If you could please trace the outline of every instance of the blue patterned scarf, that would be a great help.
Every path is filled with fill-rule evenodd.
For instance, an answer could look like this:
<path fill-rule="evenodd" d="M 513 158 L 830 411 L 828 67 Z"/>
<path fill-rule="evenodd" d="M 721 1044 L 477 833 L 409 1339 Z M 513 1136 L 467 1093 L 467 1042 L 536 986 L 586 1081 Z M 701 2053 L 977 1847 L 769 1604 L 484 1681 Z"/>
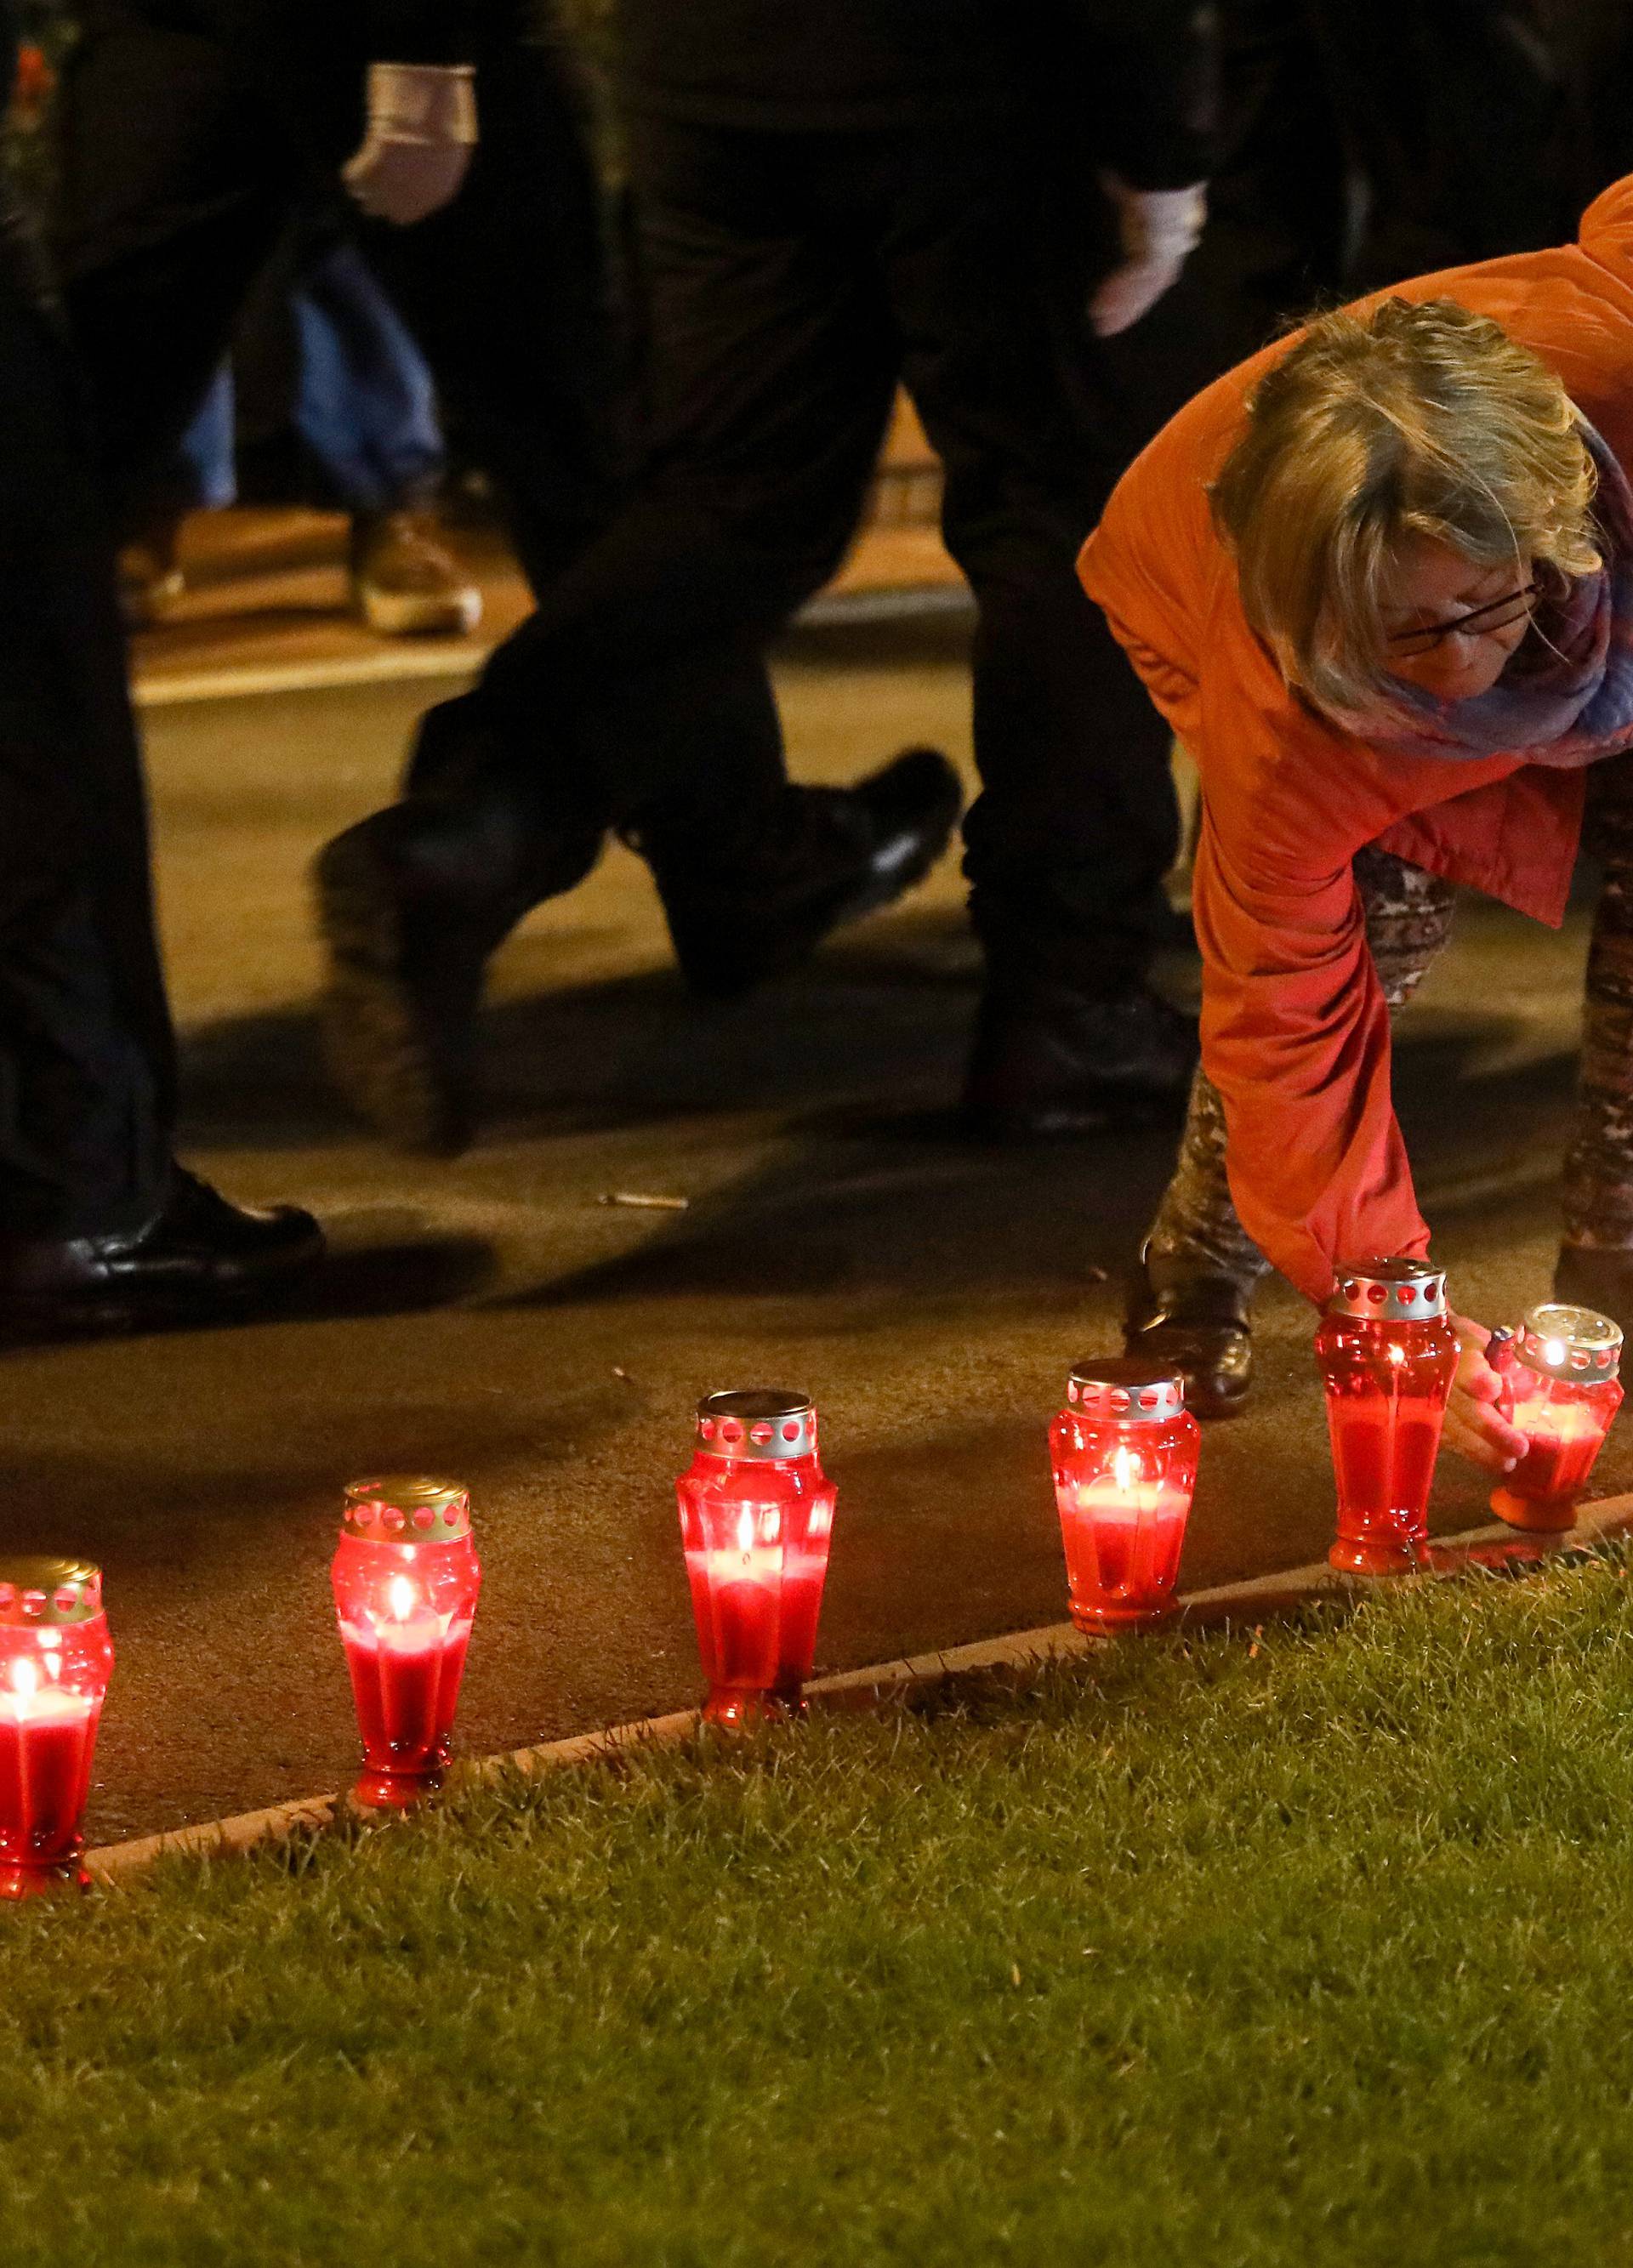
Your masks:
<path fill-rule="evenodd" d="M 1602 568 L 1570 582 L 1560 597 L 1541 601 L 1531 629 L 1498 683 L 1483 694 L 1447 703 L 1401 679 L 1392 680 L 1390 706 L 1380 715 L 1344 720 L 1377 747 L 1413 757 L 1458 759 L 1509 754 L 1539 765 L 1564 770 L 1579 769 L 1633 746 L 1633 490 L 1619 462 L 1591 424 L 1578 416 L 1579 430 L 1598 472 L 1593 512 Z"/>

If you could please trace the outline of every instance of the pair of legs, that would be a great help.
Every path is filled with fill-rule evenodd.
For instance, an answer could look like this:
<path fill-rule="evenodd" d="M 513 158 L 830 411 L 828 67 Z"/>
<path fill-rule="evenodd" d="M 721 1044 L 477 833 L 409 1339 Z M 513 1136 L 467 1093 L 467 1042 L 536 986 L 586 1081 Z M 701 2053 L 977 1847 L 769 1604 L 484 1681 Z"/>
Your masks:
<path fill-rule="evenodd" d="M 1605 871 L 1587 966 L 1577 1128 L 1563 1168 L 1563 1244 L 1555 1280 L 1558 1294 L 1599 1308 L 1633 1329 L 1633 762 L 1620 756 L 1597 765 L 1590 777 L 1585 844 Z M 1176 1360 L 1192 1380 L 1199 1409 L 1222 1415 L 1240 1403 L 1250 1381 L 1250 1301 L 1269 1265 L 1241 1226 L 1230 1198 L 1226 1171 L 1227 1136 L 1220 1098 L 1203 1071 L 1196 1072 L 1176 1170 L 1149 1229 L 1129 1319 L 1130 1350 Z M 1455 894 L 1445 881 L 1371 847 L 1354 860 L 1370 946 L 1391 1011 L 1404 1006 L 1449 934 Z"/>
<path fill-rule="evenodd" d="M 97 489 L 77 371 L 55 309 L 18 216 L 0 211 L 0 609 L 8 629 L 0 644 L 0 1328 L 128 1320 L 144 1312 L 184 1313 L 237 1302 L 314 1260 L 321 1247 L 315 1224 L 299 1212 L 242 1213 L 176 1167 L 170 1152 L 174 1107 L 174 1048 L 154 930 L 144 794 L 116 603 L 112 546 Z"/>
<path fill-rule="evenodd" d="M 325 917 L 349 1016 L 369 985 L 391 984 L 388 894 L 418 824 L 443 838 L 462 799 L 514 849 L 487 893 L 516 911 L 584 869 L 551 848 L 618 828 L 652 860 L 683 967 L 704 990 L 731 990 L 762 956 L 745 949 L 718 877 L 751 875 L 754 847 L 791 831 L 780 727 L 766 665 L 767 643 L 832 573 L 857 526 L 896 388 L 905 379 L 945 468 L 944 534 L 977 598 L 973 731 L 983 792 L 964 828 L 972 914 L 992 969 L 982 1073 L 1001 1103 L 1015 1068 L 1015 1031 L 1055 1017 L 1045 1046 L 1022 1042 L 1023 1086 L 1075 1074 L 1098 1115 L 1119 1086 L 1176 1093 L 1189 1074 L 1191 1036 L 1142 988 L 1168 911 L 1160 887 L 1178 839 L 1165 733 L 1073 571 L 1076 549 L 1142 433 L 1084 328 L 1095 223 L 1046 120 L 1018 101 L 1015 112 L 863 130 L 759 130 L 634 116 L 628 142 L 634 256 L 644 323 L 647 462 L 632 497 L 598 541 L 540 595 L 536 613 L 493 659 L 477 689 L 428 718 L 403 803 L 335 853 L 324 871 Z M 403 968 L 374 1021 L 406 1066 L 416 1048 L 447 1077 L 462 1051 L 436 1042 L 425 980 Z M 404 1114 L 359 1064 L 358 1098 L 382 1126 Z"/>

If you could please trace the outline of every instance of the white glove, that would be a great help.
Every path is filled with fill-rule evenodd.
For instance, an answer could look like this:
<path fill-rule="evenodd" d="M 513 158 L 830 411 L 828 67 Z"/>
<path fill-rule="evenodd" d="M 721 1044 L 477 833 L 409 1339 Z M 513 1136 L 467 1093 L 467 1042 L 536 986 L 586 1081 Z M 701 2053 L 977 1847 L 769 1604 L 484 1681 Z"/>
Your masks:
<path fill-rule="evenodd" d="M 1143 191 L 1133 188 L 1109 171 L 1098 178 L 1117 211 L 1124 261 L 1104 276 L 1090 299 L 1088 313 L 1096 335 L 1108 337 L 1130 327 L 1149 311 L 1177 279 L 1188 255 L 1201 235 L 1206 216 L 1206 182 L 1173 190 Z"/>
<path fill-rule="evenodd" d="M 412 225 L 447 204 L 460 189 L 478 137 L 473 68 L 377 63 L 370 64 L 367 77 L 368 125 L 364 141 L 341 171 L 345 186 L 366 214 L 402 225 Z"/>

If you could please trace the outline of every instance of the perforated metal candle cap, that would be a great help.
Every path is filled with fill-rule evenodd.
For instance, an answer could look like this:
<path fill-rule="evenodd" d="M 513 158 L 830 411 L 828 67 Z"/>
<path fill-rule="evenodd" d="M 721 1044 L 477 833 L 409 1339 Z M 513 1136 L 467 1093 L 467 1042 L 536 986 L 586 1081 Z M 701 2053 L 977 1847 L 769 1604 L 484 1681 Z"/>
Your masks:
<path fill-rule="evenodd" d="M 1340 1266 L 1336 1284 L 1327 1304 L 1327 1313 L 1380 1322 L 1419 1321 L 1445 1315 L 1445 1272 L 1422 1260 L 1401 1256 L 1372 1258 Z"/>
<path fill-rule="evenodd" d="M 1527 1312 L 1520 1332 L 1518 1351 L 1522 1362 L 1541 1374 L 1571 1383 L 1597 1384 L 1617 1377 L 1623 1335 L 1613 1320 L 1594 1311 L 1563 1303 L 1544 1303 Z"/>
<path fill-rule="evenodd" d="M 790 1459 L 815 1454 L 816 1443 L 816 1413 L 809 1398 L 798 1393 L 772 1389 L 724 1390 L 705 1396 L 697 1406 L 697 1434 L 701 1453 L 723 1458 L 768 1461 Z"/>
<path fill-rule="evenodd" d="M 48 1557 L 22 1557 L 0 1558 L 0 1627 L 58 1627 L 88 1622 L 102 1611 L 100 1569 L 85 1561 Z"/>
<path fill-rule="evenodd" d="M 1174 1418 L 1185 1406 L 1184 1376 L 1173 1369 L 1127 1356 L 1088 1359 L 1075 1365 L 1068 1383 L 1068 1403 L 1085 1417 L 1129 1423 L 1160 1423 Z"/>
<path fill-rule="evenodd" d="M 471 1533 L 469 1491 L 463 1484 L 427 1476 L 397 1475 L 367 1478 L 346 1484 L 342 1533 L 365 1541 L 404 1543 L 451 1542 Z"/>

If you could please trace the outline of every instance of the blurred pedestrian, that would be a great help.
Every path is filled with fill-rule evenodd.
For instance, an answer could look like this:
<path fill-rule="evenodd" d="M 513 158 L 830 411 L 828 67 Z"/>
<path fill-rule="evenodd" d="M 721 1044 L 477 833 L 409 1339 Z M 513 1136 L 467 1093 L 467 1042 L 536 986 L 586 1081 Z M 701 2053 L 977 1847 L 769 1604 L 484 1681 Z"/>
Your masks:
<path fill-rule="evenodd" d="M 351 606 L 368 629 L 387 637 L 469 633 L 481 621 L 482 593 L 446 548 L 434 513 L 447 460 L 431 373 L 410 335 L 353 242 L 325 233 L 314 250 L 301 245 L 275 259 L 272 277 L 251 303 L 264 312 L 270 298 L 293 329 L 291 422 L 324 483 L 325 501 L 341 504 L 349 517 L 347 562 Z M 140 534 L 121 554 L 122 593 L 128 621 L 152 623 L 174 608 L 187 587 L 179 551 L 181 522 L 191 510 L 221 510 L 238 500 L 236 394 L 233 358 L 223 364 L 171 459 L 150 480 Z"/>
<path fill-rule="evenodd" d="M 471 1027 L 486 957 L 528 906 L 575 883 L 612 826 L 651 861 L 683 972 L 699 993 L 732 995 L 791 961 L 838 918 L 883 902 L 930 863 L 953 816 L 951 775 L 927 751 L 887 769 L 848 806 L 790 799 L 766 645 L 833 571 L 855 529 L 898 384 L 905 380 L 945 468 L 944 534 L 976 594 L 975 743 L 983 790 L 964 829 L 972 911 L 989 972 L 964 1101 L 984 1131 L 1060 1130 L 1145 1113 L 1182 1094 L 1195 1052 L 1193 1030 L 1146 983 L 1170 917 L 1161 885 L 1178 836 L 1166 738 L 1069 571 L 1076 546 L 1138 438 L 1084 313 L 1107 332 L 1137 321 L 1176 276 L 1200 228 L 1211 127 L 1212 11 L 1188 0 L 1053 0 L 1022 11 L 991 0 L 816 0 L 769 11 L 757 0 L 622 0 L 619 79 L 646 351 L 647 465 L 632 500 L 465 695 L 425 719 L 404 799 L 329 844 L 317 871 L 330 964 L 330 1057 L 352 1101 L 383 1132 L 453 1145 L 469 1132 Z"/>

